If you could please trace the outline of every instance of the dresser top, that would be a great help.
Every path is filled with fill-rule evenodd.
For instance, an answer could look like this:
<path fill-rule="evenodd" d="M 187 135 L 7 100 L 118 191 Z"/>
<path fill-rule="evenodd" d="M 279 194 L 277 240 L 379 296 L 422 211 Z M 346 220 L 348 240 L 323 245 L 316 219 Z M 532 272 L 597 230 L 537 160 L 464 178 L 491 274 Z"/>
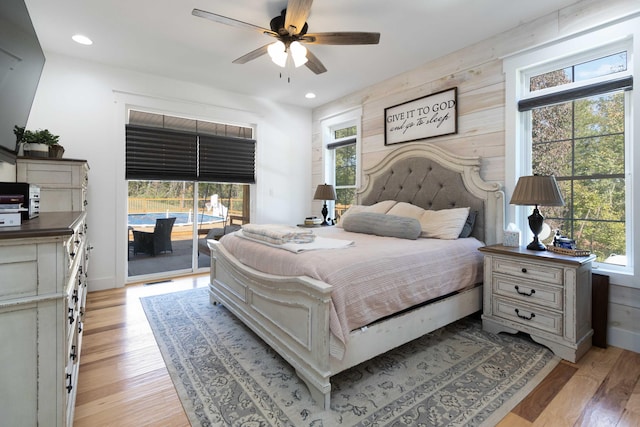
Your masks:
<path fill-rule="evenodd" d="M 530 250 L 523 246 L 513 247 L 505 246 L 500 244 L 499 244 L 478 248 L 481 252 L 490 254 L 515 256 L 523 258 L 527 258 L 533 260 L 543 260 L 553 262 L 578 265 L 592 262 L 597 257 L 593 254 L 579 257 L 575 256 L 570 256 L 557 253 L 550 251 L 538 251 Z"/>
<path fill-rule="evenodd" d="M 22 238 L 34 238 L 63 236 L 73 234 L 73 226 L 81 219 L 85 212 L 78 211 L 74 212 L 56 212 L 40 213 L 39 217 L 29 220 L 24 220 L 20 226 L 0 227 L 0 240 Z"/>
<path fill-rule="evenodd" d="M 68 163 L 87 163 L 87 161 L 83 159 L 62 158 L 42 157 L 19 156 L 17 159 L 18 162 L 22 162 L 26 161 L 33 162 L 47 162 Z"/>

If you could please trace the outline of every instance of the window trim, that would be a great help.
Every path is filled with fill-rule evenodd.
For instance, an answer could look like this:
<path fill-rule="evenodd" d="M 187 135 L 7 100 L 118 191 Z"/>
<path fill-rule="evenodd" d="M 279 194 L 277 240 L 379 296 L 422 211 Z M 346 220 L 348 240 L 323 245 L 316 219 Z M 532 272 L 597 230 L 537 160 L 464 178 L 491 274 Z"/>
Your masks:
<path fill-rule="evenodd" d="M 503 70 L 505 74 L 505 194 L 509 200 L 518 177 L 531 172 L 531 151 L 527 150 L 523 139 L 530 130 L 525 119 L 530 113 L 518 113 L 518 100 L 535 97 L 528 93 L 528 78 L 532 75 L 591 59 L 595 59 L 604 53 L 627 50 L 628 66 L 626 72 L 616 73 L 614 78 L 633 76 L 635 70 L 640 70 L 640 17 L 636 15 L 627 19 L 586 32 L 571 36 L 503 58 Z M 628 198 L 626 217 L 628 230 L 627 235 L 631 242 L 631 251 L 628 255 L 628 266 L 623 268 L 609 264 L 594 263 L 594 271 L 609 275 L 613 284 L 640 288 L 640 223 L 633 224 L 633 212 L 640 212 L 640 174 L 633 175 L 631 165 L 640 165 L 640 150 L 633 147 L 631 142 L 640 129 L 640 90 L 627 92 L 625 107 L 629 113 L 626 117 L 625 127 L 628 131 L 626 135 L 625 176 Z M 523 236 L 528 236 L 527 210 L 508 205 L 506 214 L 507 222 L 515 223 L 523 232 Z M 534 92 L 536 97 L 551 92 L 546 89 Z M 586 86 L 581 82 L 573 85 L 575 87 Z M 604 78 L 611 80 L 613 74 Z"/>

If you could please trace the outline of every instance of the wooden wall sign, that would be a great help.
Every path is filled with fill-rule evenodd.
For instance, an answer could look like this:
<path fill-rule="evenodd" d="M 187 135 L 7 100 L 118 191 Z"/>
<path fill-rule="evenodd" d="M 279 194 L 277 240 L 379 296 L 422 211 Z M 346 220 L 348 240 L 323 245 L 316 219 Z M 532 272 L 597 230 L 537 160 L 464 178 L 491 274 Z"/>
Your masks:
<path fill-rule="evenodd" d="M 389 145 L 457 133 L 457 87 L 456 87 L 390 107 L 385 108 L 385 145 Z"/>

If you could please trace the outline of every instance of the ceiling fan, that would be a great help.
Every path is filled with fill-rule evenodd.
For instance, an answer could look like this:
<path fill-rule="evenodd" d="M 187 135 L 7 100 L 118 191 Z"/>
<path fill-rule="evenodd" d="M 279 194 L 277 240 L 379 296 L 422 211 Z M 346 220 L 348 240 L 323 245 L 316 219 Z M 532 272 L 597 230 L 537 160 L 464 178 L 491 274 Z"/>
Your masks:
<path fill-rule="evenodd" d="M 198 9 L 193 9 L 192 14 L 215 22 L 259 32 L 277 39 L 277 41 L 270 43 L 252 51 L 234 60 L 233 63 L 243 64 L 268 53 L 274 62 L 284 68 L 290 53 L 296 67 L 304 65 L 316 74 L 320 74 L 327 71 L 321 61 L 302 44 L 346 45 L 379 44 L 380 33 L 366 32 L 341 32 L 307 33 L 308 25 L 306 21 L 309 15 L 313 0 L 288 0 L 287 8 L 282 11 L 280 15 L 273 18 L 270 23 L 270 29 L 264 28 L 228 17 Z"/>

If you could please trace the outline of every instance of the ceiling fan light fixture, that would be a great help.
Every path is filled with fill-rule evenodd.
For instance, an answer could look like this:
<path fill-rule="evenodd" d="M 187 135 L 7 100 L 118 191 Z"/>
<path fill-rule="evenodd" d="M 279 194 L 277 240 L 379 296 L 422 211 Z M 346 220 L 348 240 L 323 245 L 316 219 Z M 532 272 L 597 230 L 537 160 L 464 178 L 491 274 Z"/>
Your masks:
<path fill-rule="evenodd" d="M 267 51 L 270 57 L 275 64 L 279 66 L 284 68 L 286 65 L 287 57 L 287 53 L 285 49 L 285 44 L 279 40 L 268 46 Z"/>
<path fill-rule="evenodd" d="M 297 41 L 293 41 L 290 45 L 290 49 L 292 58 L 294 62 L 296 68 L 301 66 L 305 64 L 308 60 L 307 56 L 307 51 L 306 47 L 301 44 L 301 43 Z"/>

